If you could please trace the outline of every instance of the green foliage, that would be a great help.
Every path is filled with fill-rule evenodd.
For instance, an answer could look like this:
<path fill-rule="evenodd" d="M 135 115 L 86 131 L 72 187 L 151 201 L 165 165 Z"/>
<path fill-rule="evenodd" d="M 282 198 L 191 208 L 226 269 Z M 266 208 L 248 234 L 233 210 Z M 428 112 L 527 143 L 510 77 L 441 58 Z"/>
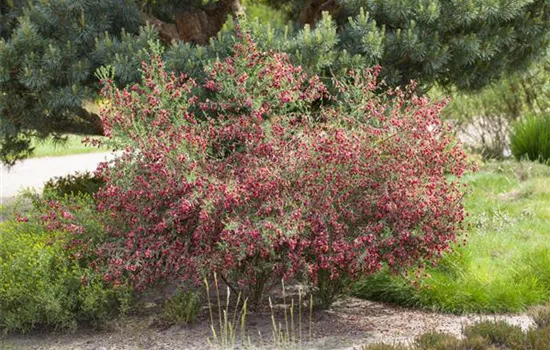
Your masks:
<path fill-rule="evenodd" d="M 500 1 L 474 0 L 470 1 L 398 0 L 352 0 L 345 1 L 339 19 L 342 23 L 348 15 L 356 16 L 360 6 L 364 7 L 377 27 L 385 27 L 383 56 L 378 63 L 385 69 L 387 80 L 391 85 L 402 85 L 412 78 L 427 85 L 436 82 L 445 86 L 454 85 L 460 89 L 477 89 L 496 79 L 504 72 L 509 72 L 527 67 L 530 60 L 540 54 L 540 49 L 546 47 L 547 39 L 544 33 L 548 18 L 548 2 L 523 0 L 507 1 L 505 7 Z M 359 53 L 370 45 L 357 45 L 349 52 L 353 55 Z M 361 41 L 369 44 L 368 36 L 370 31 L 366 30 L 366 35 L 361 36 Z M 379 38 L 373 37 L 370 42 L 376 42 Z M 520 57 L 529 59 L 524 62 Z M 366 23 L 367 29 L 372 23 Z"/>
<path fill-rule="evenodd" d="M 542 60 L 538 61 L 521 74 L 513 74 L 505 77 L 494 84 L 487 87 L 475 94 L 452 91 L 453 99 L 442 111 L 442 116 L 452 122 L 462 135 L 468 139 L 468 146 L 479 152 L 486 158 L 501 158 L 507 153 L 510 141 L 510 133 L 512 129 L 512 125 L 526 115 L 544 116 L 550 107 L 548 96 L 550 89 L 550 57 L 547 53 Z M 442 94 L 439 88 L 430 92 L 434 97 Z"/>
<path fill-rule="evenodd" d="M 16 331 L 28 331 L 38 326 L 66 329 L 73 329 L 81 322 L 99 325 L 112 315 L 120 301 L 127 294 L 122 288 L 118 290 L 107 288 L 102 279 L 93 269 L 83 266 L 64 249 L 66 238 L 63 232 L 47 232 L 41 223 L 8 221 L 0 224 L 0 311 L 0 331 L 5 333 Z"/>
<path fill-rule="evenodd" d="M 246 15 L 249 19 L 254 20 L 258 19 L 262 23 L 269 24 L 274 27 L 280 27 L 284 25 L 287 19 L 283 11 L 277 9 L 270 6 L 264 1 L 243 0 L 241 2 L 244 7 L 246 11 Z"/>
<path fill-rule="evenodd" d="M 467 243 L 463 246 L 464 240 L 459 238 L 453 252 L 443 256 L 437 267 L 429 267 L 424 270 L 429 275 L 416 278 L 414 274 L 394 275 L 386 271 L 371 277 L 364 278 L 352 288 L 355 295 L 373 300 L 380 300 L 399 304 L 455 313 L 484 312 L 517 312 L 546 301 L 550 296 L 550 246 L 548 239 L 550 212 L 550 191 L 548 184 L 550 177 L 550 167 L 533 162 L 490 162 L 485 165 L 480 172 L 464 177 L 469 189 L 465 197 L 465 207 L 470 216 L 468 220 L 470 225 L 463 237 Z"/>
<path fill-rule="evenodd" d="M 333 19 L 327 14 L 313 27 L 281 26 L 284 17 L 296 19 L 304 4 L 301 0 L 245 1 L 251 17 L 260 19 L 250 27 L 262 49 L 288 52 L 294 61 L 313 73 L 326 77 L 345 73 L 350 69 L 379 65 L 383 67 L 382 74 L 389 86 L 406 85 L 412 78 L 426 88 L 436 83 L 445 88 L 456 87 L 460 90 L 475 90 L 495 81 L 501 76 L 524 70 L 542 54 L 548 43 L 549 17 L 549 0 L 511 0 L 504 4 L 496 0 L 447 1 L 435 0 L 355 0 L 339 1 L 341 9 Z M 148 41 L 157 39 L 157 33 L 151 27 L 142 27 L 141 11 L 147 11 L 169 22 L 180 6 L 189 7 L 189 1 L 140 0 L 128 1 L 106 0 L 68 2 L 63 0 L 3 1 L 0 11 L 0 161 L 12 163 L 31 154 L 31 138 L 68 133 L 103 133 L 98 117 L 82 107 L 84 103 L 97 99 L 98 85 L 93 73 L 103 64 L 116 67 L 116 82 L 122 86 L 139 80 L 139 64 L 146 56 L 144 49 Z M 229 56 L 234 42 L 233 32 L 225 29 L 204 48 L 179 41 L 168 47 L 166 54 L 167 68 L 199 77 L 204 74 L 202 67 L 209 61 Z M 211 3 L 197 0 L 190 4 L 196 7 Z M 246 27 L 246 20 L 240 22 Z"/>
<path fill-rule="evenodd" d="M 529 313 L 532 318 L 537 326 L 540 328 L 545 328 L 550 326 L 550 303 L 547 303 L 544 305 L 534 307 L 529 310 Z"/>
<path fill-rule="evenodd" d="M 500 349 L 515 350 L 544 350 L 549 349 L 550 341 L 550 327 L 538 327 L 524 332 L 521 327 L 512 325 L 503 321 L 485 321 L 466 327 L 463 333 L 464 337 L 459 339 L 451 335 L 435 332 L 427 332 L 417 337 L 411 346 L 405 346 L 381 344 L 376 344 L 364 346 L 362 350 L 476 350 L 496 350 Z"/>
<path fill-rule="evenodd" d="M 178 290 L 174 296 L 164 302 L 162 317 L 163 320 L 172 324 L 186 324 L 193 323 L 196 319 L 198 314 L 201 309 L 201 303 L 200 296 L 196 293 L 190 290 L 183 292 L 182 290 Z"/>
<path fill-rule="evenodd" d="M 451 349 L 456 347 L 460 341 L 455 337 L 449 334 L 437 332 L 428 332 L 421 335 L 415 339 L 414 344 L 415 349 L 420 350 L 442 350 Z"/>
<path fill-rule="evenodd" d="M 58 197 L 63 197 L 66 195 L 81 195 L 85 194 L 92 195 L 97 192 L 104 183 L 102 179 L 89 172 L 85 172 L 81 173 L 77 173 L 50 179 L 44 186 L 44 192 L 53 194 Z"/>
<path fill-rule="evenodd" d="M 1 161 L 11 163 L 29 155 L 31 138 L 69 133 L 94 134 L 101 130 L 99 119 L 83 108 L 84 103 L 96 100 L 98 85 L 93 76 L 96 69 L 107 62 L 118 67 L 119 81 L 124 84 L 137 78 L 136 71 L 140 61 L 139 48 L 150 39 L 157 37 L 150 28 L 140 29 L 141 20 L 138 9 L 133 1 L 122 2 L 113 0 L 89 1 L 73 1 L 71 7 L 65 0 L 49 0 L 45 1 L 13 1 L 18 5 L 13 7 L 2 5 L 3 15 L 17 20 L 2 22 L 0 42 L 0 127 Z"/>
<path fill-rule="evenodd" d="M 501 348 L 504 347 L 511 350 L 523 350 L 528 348 L 526 335 L 520 326 L 515 326 L 503 321 L 484 321 L 465 328 L 464 335 L 469 338 L 481 337 L 491 344 Z"/>
<path fill-rule="evenodd" d="M 511 150 L 515 158 L 520 159 L 526 158 L 535 161 L 539 161 L 543 163 L 548 163 L 550 160 L 550 114 L 546 114 L 541 116 L 528 116 L 514 125 L 513 131 L 511 137 Z"/>

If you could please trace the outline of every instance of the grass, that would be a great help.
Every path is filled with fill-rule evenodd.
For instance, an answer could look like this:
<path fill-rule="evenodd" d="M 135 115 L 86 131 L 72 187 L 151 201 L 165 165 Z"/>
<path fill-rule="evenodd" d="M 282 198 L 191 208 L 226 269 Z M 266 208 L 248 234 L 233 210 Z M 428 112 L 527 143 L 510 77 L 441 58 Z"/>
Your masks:
<path fill-rule="evenodd" d="M 511 143 L 510 145 L 512 153 L 517 159 L 522 159 L 524 156 L 531 160 L 537 160 L 544 164 L 550 161 L 550 116 L 546 115 L 540 116 L 529 116 L 518 123 L 515 124 L 511 137 Z"/>
<path fill-rule="evenodd" d="M 303 349 L 305 343 L 312 342 L 313 306 L 313 297 L 310 293 L 308 304 L 300 287 L 298 291 L 298 299 L 287 295 L 284 281 L 282 281 L 282 290 L 283 304 L 276 305 L 283 310 L 283 315 L 276 311 L 271 298 L 269 296 L 269 303 L 272 339 L 264 339 L 259 330 L 257 336 L 252 339 L 249 329 L 247 329 L 248 299 L 242 297 L 240 292 L 236 297 L 235 305 L 232 304 L 231 289 L 227 287 L 226 298 L 221 297 L 217 276 L 214 272 L 213 301 L 211 297 L 210 282 L 204 279 L 206 290 L 211 336 L 207 341 L 214 349 L 256 349 L 271 348 L 285 350 L 296 350 Z M 546 315 L 541 308 L 539 315 Z M 305 315 L 308 310 L 310 315 Z M 306 327 L 308 334 L 306 338 Z"/>
<path fill-rule="evenodd" d="M 528 162 L 487 163 L 479 172 L 467 175 L 464 180 L 470 188 L 465 200 L 465 207 L 470 216 L 468 220 L 470 227 L 466 233 L 466 245 L 462 245 L 463 238 L 456 244 L 453 252 L 447 254 L 437 267 L 426 269 L 429 276 L 421 279 L 418 287 L 413 287 L 407 278 L 383 272 L 364 279 L 355 285 L 353 294 L 366 298 L 454 313 L 481 312 L 515 312 L 525 310 L 528 306 L 540 304 L 550 299 L 550 167 Z"/>
<path fill-rule="evenodd" d="M 67 135 L 67 142 L 57 142 L 50 138 L 44 141 L 36 141 L 32 144 L 35 149 L 32 157 L 62 156 L 68 155 L 100 152 L 105 152 L 106 150 L 102 148 L 92 147 L 84 145 L 82 141 L 85 137 L 77 135 Z"/>

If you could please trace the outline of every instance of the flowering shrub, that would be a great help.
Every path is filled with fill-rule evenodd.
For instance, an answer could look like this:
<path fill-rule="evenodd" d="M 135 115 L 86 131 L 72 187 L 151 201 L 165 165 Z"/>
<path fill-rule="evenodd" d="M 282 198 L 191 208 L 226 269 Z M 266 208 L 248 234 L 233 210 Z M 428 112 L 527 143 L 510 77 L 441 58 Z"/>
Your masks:
<path fill-rule="evenodd" d="M 449 179 L 459 177 L 465 169 L 465 155 L 437 116 L 444 103 L 433 104 L 414 93 L 414 85 L 405 91 L 396 90 L 385 93 L 377 81 L 378 69 L 352 73 L 337 84 L 339 92 L 330 94 L 318 77 L 305 74 L 300 67 L 293 66 L 285 55 L 271 52 L 260 52 L 251 38 L 244 34 L 235 46 L 232 57 L 210 64 L 207 79 L 200 84 L 184 76 L 165 73 L 160 55 L 154 55 L 151 63 L 143 65 L 144 83 L 124 89 L 115 88 L 106 69 L 100 75 L 104 85 L 103 94 L 109 102 L 102 113 L 109 146 L 123 150 L 121 157 L 97 170 L 106 182 L 97 195 L 98 209 L 108 215 L 107 229 L 110 238 L 98 252 L 108 263 L 109 271 L 104 278 L 117 282 L 122 275 L 129 275 L 136 288 L 143 288 L 160 280 L 176 278 L 197 279 L 216 271 L 229 283 L 244 289 L 257 300 L 270 282 L 306 274 L 314 284 L 376 272 L 385 263 L 394 268 L 433 260 L 449 247 L 464 216 L 458 184 Z"/>

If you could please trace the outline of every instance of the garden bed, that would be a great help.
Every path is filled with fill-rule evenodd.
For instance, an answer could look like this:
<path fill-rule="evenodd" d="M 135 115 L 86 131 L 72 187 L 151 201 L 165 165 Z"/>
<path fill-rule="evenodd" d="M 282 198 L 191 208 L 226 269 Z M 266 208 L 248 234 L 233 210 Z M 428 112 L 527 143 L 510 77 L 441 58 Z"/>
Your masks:
<path fill-rule="evenodd" d="M 338 301 L 331 310 L 313 312 L 312 327 L 312 341 L 308 341 L 309 335 L 309 315 L 304 314 L 303 327 L 303 349 L 360 349 L 362 345 L 380 342 L 391 344 L 398 343 L 408 343 L 421 334 L 430 331 L 438 331 L 460 336 L 464 326 L 483 320 L 503 320 L 526 329 L 534 324 L 531 318 L 525 314 L 489 315 L 465 315 L 461 316 L 436 313 L 401 307 L 349 297 Z M 175 325 L 167 328 L 159 326 L 158 319 L 151 306 L 151 312 L 143 311 L 142 315 L 135 315 L 112 323 L 103 331 L 80 330 L 74 333 L 38 333 L 11 336 L 2 341 L 3 349 L 57 349 L 61 350 L 78 349 L 84 350 L 101 349 L 207 349 L 216 348 L 208 344 L 213 340 L 207 311 L 202 313 L 196 323 L 190 326 L 184 325 Z M 258 348 L 273 348 L 272 323 L 270 311 L 251 312 L 247 319 L 247 332 L 253 345 Z M 295 325 L 297 342 L 281 348 L 299 348 L 299 338 L 298 325 Z M 283 311 L 275 312 L 278 322 L 284 326 L 285 321 Z"/>

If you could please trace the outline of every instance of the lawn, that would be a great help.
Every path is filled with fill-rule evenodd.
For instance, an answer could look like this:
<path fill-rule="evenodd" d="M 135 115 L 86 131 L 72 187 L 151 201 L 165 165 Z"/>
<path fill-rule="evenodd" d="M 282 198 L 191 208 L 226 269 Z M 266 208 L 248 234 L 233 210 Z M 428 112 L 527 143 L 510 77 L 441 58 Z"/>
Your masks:
<path fill-rule="evenodd" d="M 465 200 L 469 227 L 456 245 L 454 251 L 446 255 L 437 267 L 427 269 L 428 277 L 421 278 L 418 287 L 413 287 L 408 278 L 397 276 L 384 272 L 363 280 L 354 286 L 354 293 L 360 297 L 455 313 L 472 312 L 510 312 L 523 310 L 528 306 L 542 303 L 550 299 L 550 167 L 528 162 L 497 162 L 487 164 L 478 172 L 467 175 L 463 180 L 469 185 Z M 463 245 L 465 237 L 467 244 Z"/>
<path fill-rule="evenodd" d="M 77 135 L 67 135 L 67 142 L 56 142 L 51 139 L 48 139 L 44 141 L 36 141 L 32 144 L 35 148 L 32 157 L 62 156 L 76 154 L 99 152 L 103 152 L 106 150 L 102 148 L 92 147 L 88 146 L 82 143 L 82 141 L 85 137 Z"/>

